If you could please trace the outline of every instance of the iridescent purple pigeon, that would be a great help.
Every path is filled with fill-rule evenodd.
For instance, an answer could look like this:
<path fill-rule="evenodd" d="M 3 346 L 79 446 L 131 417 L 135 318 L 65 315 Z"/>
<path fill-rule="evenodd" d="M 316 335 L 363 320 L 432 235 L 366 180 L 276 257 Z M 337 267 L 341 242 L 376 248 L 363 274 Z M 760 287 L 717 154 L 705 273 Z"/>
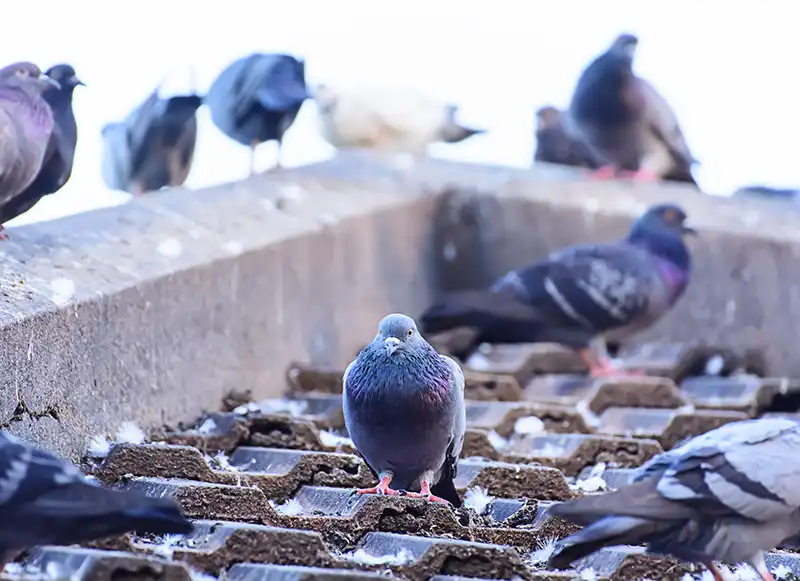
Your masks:
<path fill-rule="evenodd" d="M 464 400 L 464 376 L 458 364 L 448 357 L 441 355 L 421 336 L 413 319 L 403 314 L 390 314 L 380 321 L 377 335 L 347 368 L 344 373 L 343 405 L 345 424 L 356 448 L 379 479 L 376 487 L 357 490 L 359 494 L 371 493 L 397 495 L 399 490 L 417 488 L 420 492 L 407 492 L 409 496 L 462 506 L 454 485 L 457 461 L 462 449 L 466 424 Z"/>
<path fill-rule="evenodd" d="M 486 290 L 466 290 L 447 294 L 420 317 L 425 333 L 436 333 L 460 327 L 471 327 L 478 330 L 477 343 L 523 343 L 554 342 L 576 349 L 593 376 L 624 374 L 612 365 L 607 353 L 606 342 L 621 342 L 653 325 L 668 312 L 683 294 L 689 282 L 691 270 L 691 256 L 683 238 L 696 232 L 686 224 L 687 214 L 675 204 L 661 204 L 650 207 L 633 225 L 626 238 L 612 243 L 579 245 L 567 247 L 534 264 L 507 273 Z"/>
<path fill-rule="evenodd" d="M 0 68 L 0 210 L 11 204 L 15 204 L 17 199 L 36 178 L 42 166 L 54 126 L 54 119 L 51 107 L 42 97 L 43 92 L 50 89 L 60 89 L 59 83 L 43 74 L 35 64 L 27 62 L 19 62 Z M 2 233 L 3 227 L 0 223 L 0 238 L 7 238 Z"/>

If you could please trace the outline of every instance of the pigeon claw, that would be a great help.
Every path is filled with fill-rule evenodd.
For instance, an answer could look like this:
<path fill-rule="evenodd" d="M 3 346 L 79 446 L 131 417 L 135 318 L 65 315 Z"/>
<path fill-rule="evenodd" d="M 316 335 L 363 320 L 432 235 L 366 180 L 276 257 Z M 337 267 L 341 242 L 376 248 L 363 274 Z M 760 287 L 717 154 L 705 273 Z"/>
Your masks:
<path fill-rule="evenodd" d="M 393 489 L 389 486 L 391 481 L 391 477 L 382 477 L 377 485 L 369 488 L 358 489 L 354 492 L 357 494 L 379 494 L 393 496 L 397 496 L 401 494 L 398 490 Z"/>
<path fill-rule="evenodd" d="M 419 493 L 413 492 L 408 492 L 407 495 L 411 498 L 421 498 L 431 502 L 444 503 L 450 505 L 451 503 L 445 499 L 432 494 L 430 490 L 430 483 L 424 479 L 421 483 L 421 490 Z"/>
<path fill-rule="evenodd" d="M 594 170 L 589 172 L 591 177 L 596 180 L 611 180 L 616 178 L 617 170 L 613 165 L 606 165 Z"/>
<path fill-rule="evenodd" d="M 0 240 L 7 240 L 9 239 L 7 234 L 4 233 L 5 229 L 3 225 L 1 223 L 0 226 Z"/>
<path fill-rule="evenodd" d="M 635 182 L 656 182 L 660 181 L 660 177 L 652 172 L 645 170 L 641 170 L 634 172 L 627 171 L 621 172 L 623 176 Z"/>

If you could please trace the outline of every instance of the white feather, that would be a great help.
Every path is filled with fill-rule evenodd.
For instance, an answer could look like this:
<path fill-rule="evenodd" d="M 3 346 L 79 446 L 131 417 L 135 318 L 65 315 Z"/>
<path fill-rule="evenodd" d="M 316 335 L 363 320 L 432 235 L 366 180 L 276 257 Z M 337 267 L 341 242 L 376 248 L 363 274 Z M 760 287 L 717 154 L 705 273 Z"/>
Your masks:
<path fill-rule="evenodd" d="M 468 508 L 472 508 L 479 515 L 483 513 L 491 502 L 494 500 L 494 497 L 489 495 L 486 489 L 479 487 L 474 487 L 467 490 L 464 500 L 463 505 Z"/>

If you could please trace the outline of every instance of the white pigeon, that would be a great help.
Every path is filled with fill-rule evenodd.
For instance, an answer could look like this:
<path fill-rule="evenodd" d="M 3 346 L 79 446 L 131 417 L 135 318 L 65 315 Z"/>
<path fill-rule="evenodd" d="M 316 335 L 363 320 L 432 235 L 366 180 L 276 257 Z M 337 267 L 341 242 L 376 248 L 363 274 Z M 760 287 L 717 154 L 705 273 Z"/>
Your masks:
<path fill-rule="evenodd" d="M 323 138 L 335 148 L 360 148 L 416 155 L 426 154 L 429 145 L 436 142 L 457 143 L 486 130 L 467 127 L 459 124 L 454 118 L 458 108 L 410 89 L 366 87 L 345 89 L 338 89 L 322 83 L 314 89 L 313 94 L 317 105 L 319 130 Z"/>

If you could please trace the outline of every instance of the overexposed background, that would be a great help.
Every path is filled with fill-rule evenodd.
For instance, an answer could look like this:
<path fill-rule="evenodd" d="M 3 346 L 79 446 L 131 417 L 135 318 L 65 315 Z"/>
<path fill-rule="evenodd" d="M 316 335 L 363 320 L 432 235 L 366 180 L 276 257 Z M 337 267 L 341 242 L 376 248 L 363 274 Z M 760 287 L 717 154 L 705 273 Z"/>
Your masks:
<path fill-rule="evenodd" d="M 305 59 L 308 82 L 409 85 L 462 106 L 461 120 L 491 130 L 459 145 L 436 145 L 432 155 L 452 159 L 528 167 L 533 156 L 534 109 L 543 104 L 566 105 L 580 70 L 620 32 L 633 32 L 641 38 L 635 70 L 655 84 L 674 106 L 695 155 L 702 163 L 696 174 L 704 190 L 723 194 L 752 183 L 782 186 L 800 186 L 794 139 L 800 132 L 796 79 L 792 74 L 796 44 L 795 6 L 785 0 L 656 0 L 562 0 L 550 3 L 497 0 L 492 3 L 420 0 L 391 3 L 368 0 L 295 0 L 288 2 L 229 0 L 223 3 L 182 0 L 140 0 L 135 3 L 102 3 L 91 0 L 37 0 L 34 18 L 25 2 L 3 7 L 8 26 L 0 38 L 0 51 L 5 61 L 30 60 L 45 68 L 60 62 L 71 63 L 88 87 L 77 87 L 74 105 L 80 133 L 73 177 L 65 187 L 10 224 L 46 220 L 128 200 L 128 195 L 106 189 L 100 175 L 100 128 L 107 122 L 122 118 L 164 79 L 167 92 L 195 87 L 203 94 L 219 72 L 231 61 L 252 52 L 288 52 Z M 207 111 L 201 108 L 198 147 L 187 187 L 196 188 L 243 178 L 248 172 L 248 150 L 226 138 L 211 124 Z M 316 133 L 314 105 L 308 102 L 285 139 L 283 161 L 289 167 L 330 157 L 332 150 Z M 268 169 L 275 162 L 275 146 L 265 144 L 258 153 L 259 169 Z"/>

